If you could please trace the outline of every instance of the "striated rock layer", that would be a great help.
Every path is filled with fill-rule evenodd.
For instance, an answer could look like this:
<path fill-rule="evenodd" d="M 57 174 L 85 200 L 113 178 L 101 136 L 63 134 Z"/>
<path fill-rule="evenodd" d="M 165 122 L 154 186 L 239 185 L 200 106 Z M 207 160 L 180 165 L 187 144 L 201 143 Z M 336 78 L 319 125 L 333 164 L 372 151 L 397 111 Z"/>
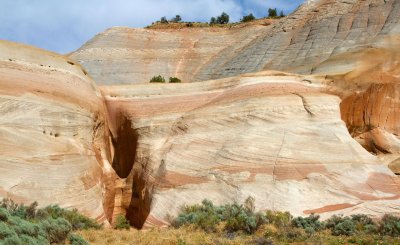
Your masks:
<path fill-rule="evenodd" d="M 319 212 L 324 218 L 336 213 L 352 214 L 363 213 L 378 216 L 388 212 L 399 212 L 400 196 L 399 180 L 391 171 L 352 139 L 340 117 L 340 98 L 325 93 L 325 81 L 317 78 L 270 72 L 244 75 L 234 78 L 187 84 L 105 86 L 101 88 L 106 100 L 111 131 L 117 138 L 124 137 L 118 133 L 132 130 L 136 148 L 134 162 L 118 174 L 124 178 L 118 206 L 126 211 L 131 223 L 138 227 L 163 226 L 169 223 L 168 217 L 176 215 L 180 205 L 198 203 L 207 198 L 218 204 L 236 201 L 241 202 L 250 195 L 256 198 L 256 209 L 288 210 L 296 216 Z"/>
<path fill-rule="evenodd" d="M 221 28 L 190 28 L 157 30 L 149 29 L 145 30 L 118 27 L 109 29 L 99 34 L 69 56 L 80 62 L 100 84 L 119 84 L 148 82 L 152 76 L 160 74 L 164 76 L 178 76 L 186 82 L 200 81 L 235 76 L 240 74 L 265 70 L 278 70 L 306 74 L 314 73 L 327 74 L 345 74 L 351 71 L 362 62 L 368 60 L 368 55 L 375 57 L 386 53 L 384 71 L 389 70 L 396 60 L 387 49 L 395 45 L 399 45 L 400 19 L 400 2 L 396 0 L 348 0 L 344 1 L 330 0 L 318 0 L 307 2 L 286 18 L 274 21 L 269 20 L 257 21 L 252 24 L 229 29 Z M 364 50 L 367 55 L 354 55 Z M 372 77 L 383 80 L 385 76 Z"/>
<path fill-rule="evenodd" d="M 48 52 L 32 47 L 1 41 L 0 46 L 0 197 L 11 198 L 17 202 L 30 203 L 37 200 L 41 206 L 52 204 L 59 204 L 63 207 L 70 208 L 76 208 L 85 214 L 102 222 L 111 217 L 114 207 L 114 196 L 113 183 L 116 176 L 109 162 L 110 156 L 108 137 L 108 127 L 105 123 L 105 109 L 103 100 L 99 90 L 94 83 L 81 67 L 63 56 Z"/>

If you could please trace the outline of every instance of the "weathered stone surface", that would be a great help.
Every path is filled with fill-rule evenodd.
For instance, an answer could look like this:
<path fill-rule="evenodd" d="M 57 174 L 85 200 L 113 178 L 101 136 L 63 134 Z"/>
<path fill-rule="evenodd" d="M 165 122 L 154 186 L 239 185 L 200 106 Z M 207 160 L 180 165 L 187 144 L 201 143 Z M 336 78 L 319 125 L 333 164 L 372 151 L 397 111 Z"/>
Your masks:
<path fill-rule="evenodd" d="M 398 212 L 399 196 L 398 180 L 391 171 L 352 139 L 340 117 L 339 98 L 322 92 L 324 80 L 281 73 L 246 74 L 235 78 L 187 84 L 104 86 L 102 90 L 105 96 L 113 135 L 117 134 L 121 118 L 129 120 L 135 135 L 136 157 L 130 172 L 125 172 L 126 180 L 121 201 L 121 210 L 127 209 L 128 218 L 137 226 L 159 226 L 168 225 L 168 215 L 175 216 L 180 205 L 198 203 L 207 198 L 219 204 L 235 201 L 241 202 L 249 196 L 255 197 L 257 209 L 287 210 L 296 215 L 319 213 L 324 217 L 337 213 L 366 213 L 372 215 L 380 215 L 386 212 Z"/>
<path fill-rule="evenodd" d="M 222 28 L 189 29 L 177 30 L 168 30 L 136 29 L 121 27 L 111 28 L 99 34 L 78 50 L 69 56 L 73 59 L 79 61 L 90 73 L 99 84 L 147 83 L 153 76 L 157 75 L 178 77 L 185 82 L 190 82 L 201 67 L 219 56 L 221 51 L 228 49 L 231 53 L 241 48 L 258 36 L 258 31 L 263 28 L 262 24 L 243 28 L 235 28 L 231 30 Z M 232 57 L 233 53 L 227 55 Z"/>
<path fill-rule="evenodd" d="M 76 208 L 85 214 L 100 221 L 104 221 L 112 216 L 114 201 L 113 179 L 115 174 L 109 163 L 108 127 L 105 123 L 105 109 L 103 100 L 99 90 L 91 79 L 84 72 L 81 67 L 63 56 L 27 46 L 1 41 L 0 46 L 0 196 L 11 198 L 17 202 L 30 203 L 37 200 L 41 206 L 52 204 L 57 204 L 69 208 Z"/>
<path fill-rule="evenodd" d="M 207 198 L 219 204 L 235 201 L 241 202 L 249 196 L 255 196 L 257 209 L 270 209 L 290 211 L 296 216 L 319 212 L 324 218 L 336 213 L 364 213 L 377 216 L 390 212 L 399 213 L 400 195 L 399 180 L 387 167 L 398 173 L 400 152 L 399 129 L 399 89 L 398 85 L 400 40 L 399 31 L 400 2 L 393 0 L 349 0 L 343 1 L 317 0 L 310 1 L 286 18 L 263 25 L 258 22 L 249 26 L 227 29 L 146 30 L 123 28 L 112 28 L 98 35 L 69 57 L 79 61 L 100 84 L 146 83 L 153 75 L 176 76 L 187 82 L 209 80 L 199 83 L 169 84 L 144 84 L 101 87 L 104 98 L 92 81 L 78 65 L 64 57 L 28 47 L 2 42 L 0 52 L 0 150 L 0 195 L 27 202 L 39 200 L 41 204 L 58 203 L 65 207 L 75 207 L 100 221 L 125 212 L 133 225 L 146 227 L 168 225 L 168 215 L 175 215 L 180 205 L 198 203 Z M 314 75 L 296 75 L 280 72 L 242 73 L 273 69 Z M 378 153 L 393 153 L 387 159 L 372 155 L 364 149 Z"/>
<path fill-rule="evenodd" d="M 394 44 L 399 46 L 400 18 L 400 2 L 395 0 L 349 0 L 343 1 L 327 0 L 305 2 L 297 11 L 287 17 L 271 23 L 271 25 L 261 25 L 262 21 L 242 28 L 226 29 L 210 28 L 167 30 L 148 30 L 124 28 L 112 28 L 96 36 L 77 51 L 71 54 L 72 58 L 79 61 L 99 83 L 106 84 L 137 83 L 147 82 L 153 75 L 174 76 L 181 77 L 186 82 L 209 80 L 264 70 L 279 70 L 305 74 L 313 73 L 334 74 L 352 71 L 362 61 L 366 61 L 368 57 L 353 55 L 361 50 L 368 50 L 368 54 L 378 53 L 382 47 L 389 48 Z M 384 71 L 391 70 L 386 64 Z M 390 61 L 395 58 L 389 56 Z M 377 55 L 382 58 L 386 56 Z"/>

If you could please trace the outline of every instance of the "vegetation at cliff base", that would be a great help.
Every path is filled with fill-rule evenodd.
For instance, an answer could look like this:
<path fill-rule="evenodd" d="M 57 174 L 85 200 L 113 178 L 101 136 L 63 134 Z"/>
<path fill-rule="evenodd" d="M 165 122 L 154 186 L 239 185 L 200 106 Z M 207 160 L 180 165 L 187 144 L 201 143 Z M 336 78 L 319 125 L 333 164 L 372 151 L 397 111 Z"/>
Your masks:
<path fill-rule="evenodd" d="M 373 220 L 369 216 L 361 214 L 349 216 L 334 215 L 323 222 L 318 215 L 314 214 L 304 217 L 293 217 L 289 212 L 273 211 L 256 211 L 254 198 L 248 197 L 243 204 L 236 203 L 217 205 L 206 199 L 200 204 L 182 206 L 177 217 L 170 220 L 172 227 L 160 229 L 156 228 L 143 231 L 139 231 L 131 228 L 126 218 L 122 215 L 117 216 L 114 222 L 114 229 L 104 229 L 93 220 L 82 215 L 75 210 L 66 210 L 56 205 L 52 205 L 38 209 L 36 201 L 28 206 L 17 204 L 8 198 L 0 202 L 0 244 L 71 244 L 76 245 L 99 244 L 222 244 L 253 244 L 257 245 L 272 244 L 399 244 L 400 228 L 400 218 L 387 213 L 381 220 Z"/>
<path fill-rule="evenodd" d="M 100 229 L 101 225 L 97 224 L 94 220 L 88 218 L 78 213 L 77 210 L 69 210 L 63 209 L 56 205 L 48 206 L 44 208 L 38 209 L 38 203 L 34 202 L 28 206 L 22 204 L 18 204 L 9 199 L 3 199 L 0 203 L 0 244 L 59 244 L 67 241 L 71 244 L 79 245 L 80 244 L 90 244 L 79 235 L 73 233 L 79 230 L 92 229 Z"/>

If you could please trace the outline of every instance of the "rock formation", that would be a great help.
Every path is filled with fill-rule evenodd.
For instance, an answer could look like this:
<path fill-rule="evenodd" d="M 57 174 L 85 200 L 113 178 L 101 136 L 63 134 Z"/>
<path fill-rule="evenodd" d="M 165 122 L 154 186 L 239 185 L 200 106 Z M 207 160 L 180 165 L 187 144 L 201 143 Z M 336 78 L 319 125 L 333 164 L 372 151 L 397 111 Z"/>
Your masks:
<path fill-rule="evenodd" d="M 108 127 L 105 123 L 105 107 L 100 92 L 93 81 L 78 64 L 60 55 L 27 46 L 1 41 L 0 46 L 0 147 L 0 196 L 10 198 L 17 202 L 30 203 L 37 200 L 41 206 L 52 204 L 59 204 L 64 207 L 71 208 L 77 208 L 82 212 L 100 221 L 112 216 L 114 200 L 113 180 L 116 176 L 109 163 L 110 157 L 108 143 Z"/>
<path fill-rule="evenodd" d="M 289 211 L 296 215 L 319 213 L 324 218 L 336 213 L 365 213 L 376 217 L 385 213 L 399 213 L 400 195 L 399 179 L 388 167 L 400 174 L 399 104 L 400 2 L 393 0 L 317 0 L 307 2 L 291 15 L 280 20 L 260 20 L 254 24 L 225 28 L 143 29 L 111 28 L 93 38 L 68 58 L 30 47 L 4 42 L 0 43 L 0 85 L 1 113 L 0 196 L 26 202 L 39 201 L 43 205 L 54 203 L 67 207 L 75 207 L 100 221 L 112 221 L 116 214 L 125 214 L 136 228 L 169 225 L 168 217 L 176 215 L 180 205 L 198 203 L 207 198 L 218 204 L 235 201 L 241 202 L 249 196 L 255 197 L 257 210 L 270 209 Z M 185 84 L 147 84 L 150 77 L 158 75 L 180 77 Z M 84 69 L 71 59 L 78 60 L 101 87 L 96 86 Z"/>
<path fill-rule="evenodd" d="M 398 212 L 400 190 L 397 177 L 386 167 L 359 145 L 350 135 L 344 122 L 340 120 L 339 97 L 324 93 L 326 81 L 317 78 L 270 72 L 238 76 L 234 78 L 185 84 L 106 86 L 102 88 L 110 117 L 111 131 L 120 138 L 119 132 L 126 132 L 125 123 L 121 125 L 121 119 L 130 121 L 130 128 L 135 136 L 136 154 L 134 163 L 122 173 L 126 180 L 120 205 L 134 225 L 147 227 L 168 225 L 168 217 L 176 215 L 180 205 L 199 203 L 206 197 L 218 204 L 236 201 L 242 202 L 249 196 L 255 197 L 257 209 L 289 210 L 296 215 L 319 213 L 325 218 L 335 213 L 366 213 L 374 216 L 387 212 Z"/>
<path fill-rule="evenodd" d="M 318 0 L 305 3 L 296 11 L 287 17 L 274 22 L 258 22 L 254 25 L 229 29 L 209 28 L 150 30 L 152 29 L 111 28 L 93 38 L 70 56 L 81 63 L 100 84 L 140 83 L 147 82 L 153 75 L 178 76 L 187 82 L 215 79 L 264 70 L 279 70 L 305 74 L 316 73 L 327 74 L 353 70 L 358 64 L 360 57 L 346 57 L 365 48 L 371 51 L 378 48 L 391 47 L 385 41 L 399 43 L 398 35 L 400 30 L 400 2 L 395 0 L 348 0 L 344 1 L 330 0 Z M 339 64 L 332 66 L 331 62 L 339 60 Z"/>

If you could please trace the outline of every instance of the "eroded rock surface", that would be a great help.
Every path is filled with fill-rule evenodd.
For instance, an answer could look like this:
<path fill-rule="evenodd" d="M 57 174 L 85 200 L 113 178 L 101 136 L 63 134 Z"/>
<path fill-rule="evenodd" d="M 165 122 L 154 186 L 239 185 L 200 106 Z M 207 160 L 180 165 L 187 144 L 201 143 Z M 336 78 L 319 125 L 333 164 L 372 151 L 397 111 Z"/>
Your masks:
<path fill-rule="evenodd" d="M 255 197 L 257 209 L 289 210 L 295 215 L 303 215 L 320 212 L 324 218 L 336 213 L 366 213 L 372 215 L 380 215 L 386 212 L 398 212 L 400 190 L 397 177 L 385 166 L 378 163 L 377 159 L 360 146 L 348 133 L 345 123 L 341 120 L 339 107 L 340 101 L 338 97 L 324 93 L 324 81 L 316 78 L 291 75 L 279 73 L 246 74 L 235 78 L 187 84 L 106 86 L 102 87 L 110 117 L 111 130 L 116 136 L 120 118 L 128 118 L 137 138 L 136 157 L 131 171 L 127 177 L 121 200 L 121 208 L 127 210 L 127 214 L 132 223 L 139 227 L 161 226 L 168 225 L 168 216 L 175 216 L 181 205 L 198 203 L 207 198 L 218 204 L 236 201 L 241 202 L 249 196 Z"/>
<path fill-rule="evenodd" d="M 373 52 L 382 54 L 394 43 L 399 44 L 400 18 L 400 2 L 395 0 L 349 0 L 343 1 L 329 0 L 307 1 L 297 11 L 285 18 L 267 23 L 260 22 L 241 28 L 226 29 L 220 28 L 193 28 L 157 30 L 122 28 L 111 28 L 95 37 L 70 56 L 80 62 L 98 82 L 104 84 L 139 83 L 148 82 L 152 76 L 160 74 L 164 76 L 178 76 L 186 82 L 199 81 L 235 76 L 240 74 L 265 70 L 279 70 L 305 74 L 314 73 L 327 74 L 346 73 L 352 71 L 359 63 L 369 58 L 353 54 L 365 50 L 374 57 Z M 389 52 L 389 60 L 394 60 Z M 385 71 L 390 68 L 386 64 Z M 377 76 L 384 80 L 384 76 Z"/>
<path fill-rule="evenodd" d="M 85 214 L 102 222 L 111 217 L 114 207 L 114 184 L 115 174 L 109 163 L 110 155 L 108 144 L 108 127 L 105 123 L 105 108 L 101 94 L 91 78 L 85 74 L 81 67 L 63 56 L 27 46 L 1 41 L 0 46 L 0 197 L 12 198 L 16 202 L 30 203 L 37 200 L 41 206 L 52 204 L 58 204 L 67 208 L 76 208 Z"/>

